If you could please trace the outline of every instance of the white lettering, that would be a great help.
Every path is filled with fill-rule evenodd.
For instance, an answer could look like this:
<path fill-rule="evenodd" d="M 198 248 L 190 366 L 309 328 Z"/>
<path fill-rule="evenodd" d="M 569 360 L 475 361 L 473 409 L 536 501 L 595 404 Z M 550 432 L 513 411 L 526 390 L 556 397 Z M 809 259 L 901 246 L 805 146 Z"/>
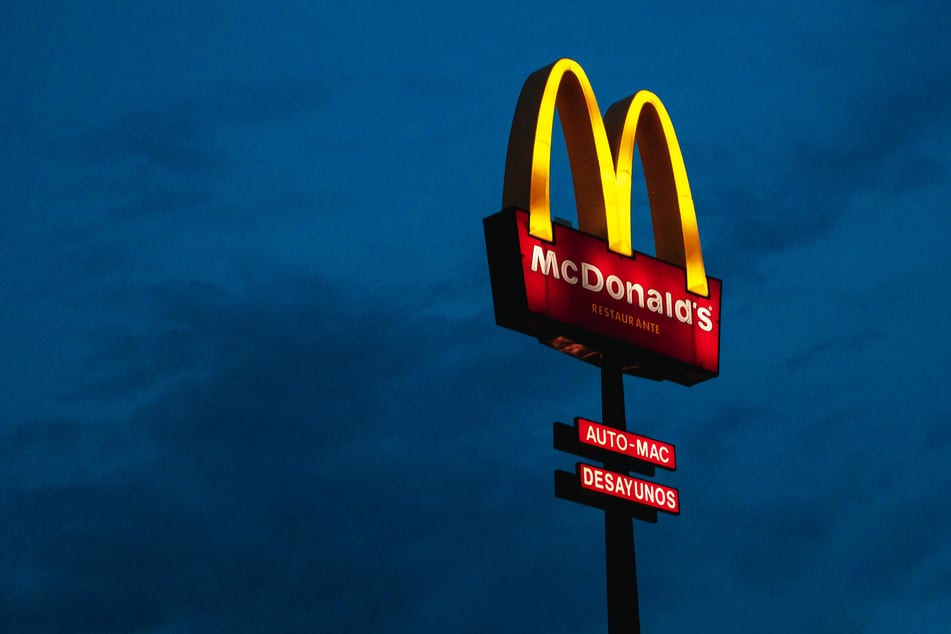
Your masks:
<path fill-rule="evenodd" d="M 711 308 L 704 307 L 697 310 L 698 324 L 701 330 L 709 333 L 712 329 L 711 312 Z"/>
<path fill-rule="evenodd" d="M 662 297 L 659 291 L 652 289 L 648 290 L 647 308 L 652 312 L 663 314 L 663 310 Z"/>
<path fill-rule="evenodd" d="M 628 304 L 678 321 L 688 326 L 697 325 L 703 332 L 712 332 L 714 325 L 712 317 L 713 305 L 700 306 L 689 298 L 676 299 L 671 292 L 644 287 L 641 283 L 626 281 L 614 274 L 605 275 L 599 267 L 587 262 L 578 262 L 568 259 L 559 260 L 556 251 L 536 244 L 532 248 L 530 271 L 573 285 L 580 283 L 584 289 L 595 293 L 603 291 L 613 299 L 621 302 L 626 300 Z M 632 326 L 643 323 L 646 329 L 656 334 L 660 334 L 659 326 L 654 323 L 604 307 L 600 307 L 599 314 Z"/>
<path fill-rule="evenodd" d="M 630 495 L 630 490 L 634 479 L 628 478 L 622 478 L 620 482 L 623 490 L 621 492 L 625 495 L 629 497 Z"/>
<path fill-rule="evenodd" d="M 572 261 L 567 259 L 562 261 L 561 268 L 561 274 L 564 281 L 572 285 L 576 285 L 578 281 L 577 276 L 569 274 L 568 270 L 569 268 L 575 273 L 577 273 L 577 265 Z"/>
<path fill-rule="evenodd" d="M 624 295 L 624 283 L 615 275 L 609 275 L 606 279 L 605 284 L 605 288 L 608 294 L 615 300 L 620 300 Z"/>
<path fill-rule="evenodd" d="M 647 442 L 637 438 L 636 443 L 636 452 L 638 457 L 643 458 L 648 457 L 649 453 L 649 445 Z"/>
<path fill-rule="evenodd" d="M 604 284 L 603 275 L 599 269 L 593 265 L 583 262 L 582 263 L 581 267 L 582 277 L 582 286 L 587 290 L 597 292 L 603 288 Z M 593 274 L 596 281 L 593 283 L 589 281 L 589 273 Z"/>
<path fill-rule="evenodd" d="M 666 490 L 666 505 L 672 510 L 677 510 L 677 501 L 676 492 L 673 490 Z"/>
<path fill-rule="evenodd" d="M 657 504 L 658 502 L 655 498 L 655 494 L 658 491 L 650 485 L 648 483 L 644 488 L 644 494 L 642 499 L 645 501 L 648 501 L 652 504 Z"/>
<path fill-rule="evenodd" d="M 582 478 L 584 485 L 589 486 L 593 485 L 594 477 L 594 470 L 587 465 L 582 464 L 581 466 Z"/>
<path fill-rule="evenodd" d="M 644 308 L 644 290 L 642 285 L 637 283 L 627 282 L 626 286 L 627 292 L 627 303 L 632 304 L 634 303 L 633 299 L 633 295 L 636 291 L 638 297 L 637 305 L 641 308 Z"/>
<path fill-rule="evenodd" d="M 692 305 L 690 300 L 677 300 L 674 305 L 674 310 L 676 318 L 682 323 L 692 325 L 693 321 Z"/>
<path fill-rule="evenodd" d="M 540 266 L 543 275 L 548 276 L 552 276 L 556 279 L 560 280 L 555 252 L 553 250 L 549 250 L 544 254 L 541 245 L 535 245 L 533 251 L 531 269 L 534 272 L 538 272 Z"/>
<path fill-rule="evenodd" d="M 634 501 L 653 506 L 660 509 L 668 509 L 673 512 L 679 512 L 679 498 L 677 490 L 654 483 L 633 478 L 625 474 L 620 474 L 605 470 L 585 464 L 580 464 L 580 470 L 581 480 L 585 488 L 598 490 Z"/>

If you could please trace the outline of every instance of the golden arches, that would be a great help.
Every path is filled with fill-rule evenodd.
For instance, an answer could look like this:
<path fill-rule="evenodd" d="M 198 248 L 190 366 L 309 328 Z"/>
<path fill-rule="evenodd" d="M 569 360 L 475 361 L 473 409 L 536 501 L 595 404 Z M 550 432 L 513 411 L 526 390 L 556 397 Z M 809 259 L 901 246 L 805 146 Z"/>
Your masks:
<path fill-rule="evenodd" d="M 602 120 L 591 85 L 580 65 L 571 60 L 561 59 L 529 76 L 519 96 L 509 140 L 503 191 L 503 207 L 517 207 L 529 211 L 531 235 L 551 242 L 553 236 L 550 207 L 550 158 L 554 113 L 557 108 L 564 133 L 577 205 L 580 230 L 607 240 L 610 251 L 629 256 L 633 253 L 631 235 L 631 192 L 634 144 L 639 148 L 648 190 L 657 257 L 685 268 L 687 272 L 687 289 L 697 294 L 708 296 L 708 285 L 703 262 L 696 216 L 683 159 L 670 117 L 657 96 L 647 91 L 641 91 L 612 105 Z"/>

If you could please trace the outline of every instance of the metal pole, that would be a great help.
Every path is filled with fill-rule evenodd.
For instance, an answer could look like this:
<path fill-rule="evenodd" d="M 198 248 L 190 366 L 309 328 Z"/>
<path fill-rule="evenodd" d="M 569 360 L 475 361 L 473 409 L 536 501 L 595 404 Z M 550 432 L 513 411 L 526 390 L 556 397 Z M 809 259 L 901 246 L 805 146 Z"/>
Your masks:
<path fill-rule="evenodd" d="M 608 616 L 608 634 L 640 634 L 640 628 L 632 515 L 623 511 L 605 510 L 605 532 Z M 605 354 L 601 368 L 602 418 L 605 425 L 626 431 L 623 385 L 623 376 L 620 364 L 612 357 Z M 629 473 L 623 466 L 606 461 L 605 468 L 612 471 Z"/>

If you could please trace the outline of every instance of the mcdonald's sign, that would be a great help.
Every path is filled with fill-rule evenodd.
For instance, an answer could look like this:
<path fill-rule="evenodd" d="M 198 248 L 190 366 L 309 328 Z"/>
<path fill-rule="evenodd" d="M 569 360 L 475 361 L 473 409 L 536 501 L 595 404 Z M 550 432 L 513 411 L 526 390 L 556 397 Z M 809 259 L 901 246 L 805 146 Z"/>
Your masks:
<path fill-rule="evenodd" d="M 670 117 L 655 94 L 643 90 L 610 106 L 603 120 L 590 84 L 580 65 L 564 58 L 528 76 L 519 96 L 508 144 L 501 211 L 483 220 L 497 324 L 538 338 L 540 342 L 599 366 L 605 352 L 619 358 L 626 374 L 691 385 L 719 375 L 720 280 L 706 276 L 693 202 L 683 160 Z M 549 196 L 551 140 L 556 108 L 563 129 L 578 211 L 578 230 L 552 223 Z M 635 144 L 639 151 L 648 190 L 656 253 L 653 257 L 631 249 L 631 178 Z"/>

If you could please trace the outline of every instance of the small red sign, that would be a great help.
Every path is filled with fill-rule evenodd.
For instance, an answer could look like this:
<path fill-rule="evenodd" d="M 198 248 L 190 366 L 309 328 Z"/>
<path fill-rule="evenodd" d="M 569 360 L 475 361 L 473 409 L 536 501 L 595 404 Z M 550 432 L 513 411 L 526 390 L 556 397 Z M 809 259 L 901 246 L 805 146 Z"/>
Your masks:
<path fill-rule="evenodd" d="M 637 503 L 669 513 L 680 515 L 679 493 L 677 489 L 606 470 L 595 466 L 578 463 L 578 474 L 582 488 Z"/>
<path fill-rule="evenodd" d="M 674 445 L 657 440 L 619 430 L 579 417 L 575 419 L 580 442 L 644 461 L 666 469 L 676 470 L 676 455 Z"/>

